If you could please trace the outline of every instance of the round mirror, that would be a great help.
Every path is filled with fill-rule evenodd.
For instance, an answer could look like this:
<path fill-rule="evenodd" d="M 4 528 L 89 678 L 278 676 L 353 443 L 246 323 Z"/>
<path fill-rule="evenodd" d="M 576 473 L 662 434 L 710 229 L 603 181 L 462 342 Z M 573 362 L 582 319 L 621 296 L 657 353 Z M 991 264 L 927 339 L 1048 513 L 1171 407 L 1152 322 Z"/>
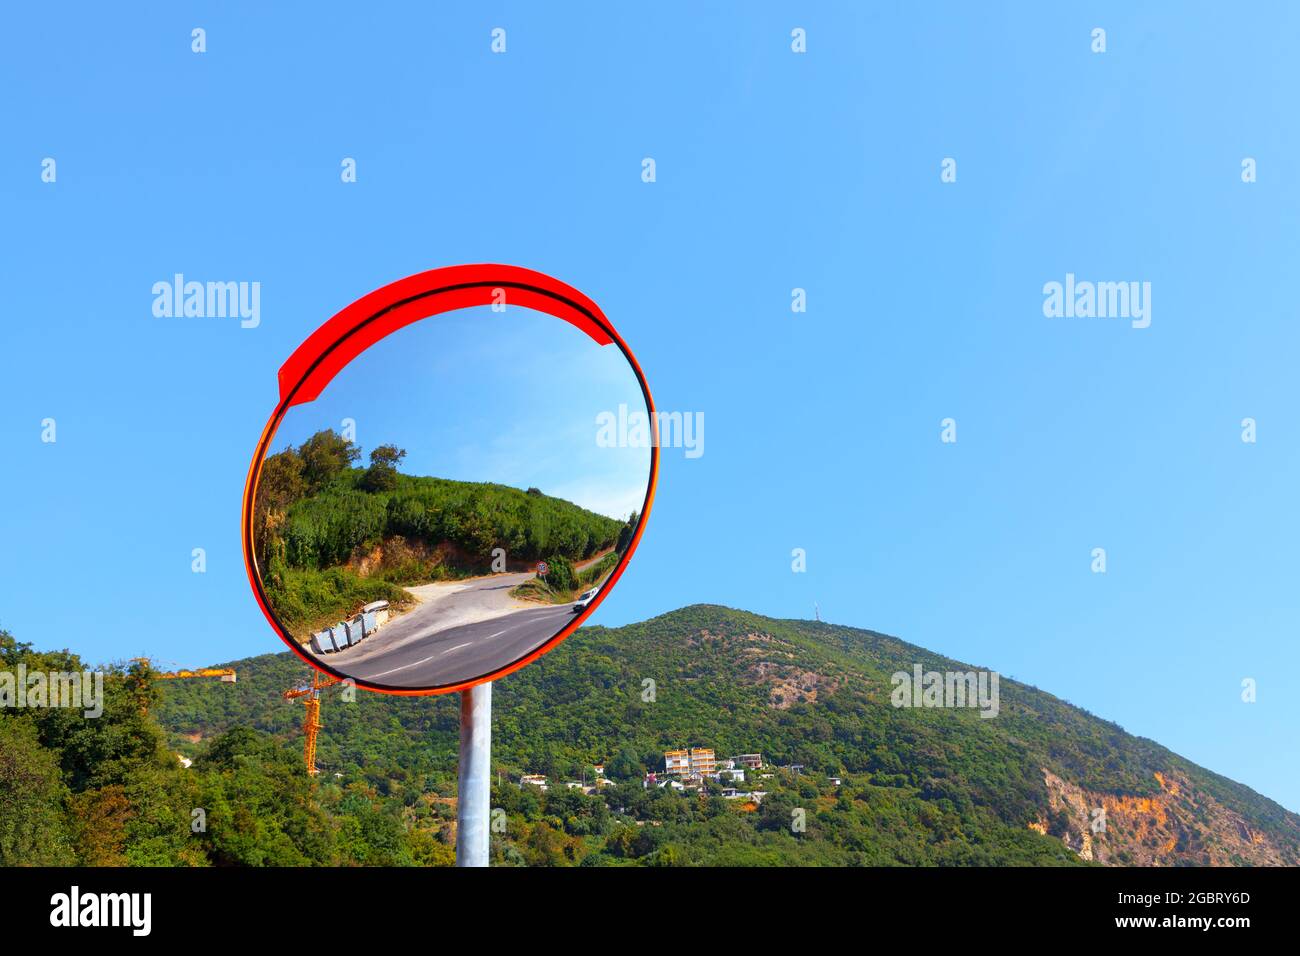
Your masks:
<path fill-rule="evenodd" d="M 394 283 L 350 305 L 313 334 L 279 371 L 281 400 L 258 443 L 244 497 L 244 553 L 254 591 L 272 626 L 298 655 L 323 671 L 374 690 L 409 694 L 449 692 L 504 675 L 552 649 L 589 616 L 619 577 L 639 539 L 652 501 L 658 454 L 654 404 L 635 358 L 594 303 L 555 279 L 502 265 L 440 269 Z"/>

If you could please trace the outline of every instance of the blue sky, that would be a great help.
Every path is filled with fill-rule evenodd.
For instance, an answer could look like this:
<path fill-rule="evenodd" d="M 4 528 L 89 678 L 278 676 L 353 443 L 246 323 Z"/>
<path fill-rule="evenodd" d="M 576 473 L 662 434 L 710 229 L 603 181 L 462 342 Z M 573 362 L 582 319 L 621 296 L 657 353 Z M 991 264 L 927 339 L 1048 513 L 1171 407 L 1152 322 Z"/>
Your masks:
<path fill-rule="evenodd" d="M 247 461 L 275 400 L 277 367 L 317 324 L 365 292 L 414 271 L 458 262 L 497 261 L 539 268 L 598 301 L 640 358 L 660 409 L 705 413 L 708 441 L 699 459 L 666 448 L 656 506 L 639 554 L 594 621 L 615 626 L 701 600 L 805 618 L 871 627 L 1040 686 L 1300 810 L 1294 701 L 1300 695 L 1295 490 L 1300 463 L 1293 269 L 1300 251 L 1294 8 L 1270 3 L 1242 13 L 1205 4 L 970 5 L 738 4 L 631 7 L 483 4 L 469 12 L 385 3 L 345 17 L 250 4 L 149 4 L 126 10 L 15 8 L 0 39 L 2 272 L 8 305 L 0 334 L 6 548 L 0 549 L 0 625 L 41 646 L 72 646 L 92 660 L 144 653 L 197 664 L 281 648 L 250 596 L 240 557 L 238 510 Z M 179 271 L 194 279 L 262 282 L 261 323 L 153 317 L 151 285 Z M 1065 277 L 1152 283 L 1152 324 L 1044 317 L 1042 287 Z M 191 548 L 207 548 L 207 574 L 190 573 Z M 807 29 L 808 53 L 791 53 L 791 28 Z M 358 182 L 340 183 L 342 158 L 356 158 Z M 190 52 L 193 27 L 206 28 L 208 53 Z M 490 52 L 492 28 L 507 29 L 507 53 Z M 1258 160 L 1258 182 L 1241 182 L 1242 158 Z M 1091 53 L 1092 28 L 1107 29 L 1107 52 Z M 939 181 L 943 158 L 957 159 L 957 182 Z M 1090 572 L 1095 547 L 1107 549 L 1107 574 Z M 1240 701 L 1242 679 L 1258 681 L 1257 703 Z M 1240 441 L 1244 417 L 1258 421 L 1258 442 Z M 794 287 L 807 289 L 807 313 L 791 313 Z M 794 547 L 807 549 L 807 573 L 791 573 Z M 957 420 L 957 443 L 939 441 L 945 417 Z M 57 159 L 57 182 L 40 181 L 43 158 Z M 57 443 L 39 441 L 47 417 L 57 420 Z M 643 158 L 655 158 L 657 182 L 641 181 Z"/>

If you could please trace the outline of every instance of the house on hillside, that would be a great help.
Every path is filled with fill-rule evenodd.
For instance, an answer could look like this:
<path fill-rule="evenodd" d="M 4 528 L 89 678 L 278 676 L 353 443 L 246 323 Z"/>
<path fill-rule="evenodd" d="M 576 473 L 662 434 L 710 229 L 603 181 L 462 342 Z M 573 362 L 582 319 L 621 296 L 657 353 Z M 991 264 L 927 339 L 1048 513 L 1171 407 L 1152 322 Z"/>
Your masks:
<path fill-rule="evenodd" d="M 665 751 L 665 774 L 682 777 L 697 775 L 708 777 L 716 773 L 717 767 L 715 752 L 709 748 L 692 748 L 688 751 L 684 749 Z"/>

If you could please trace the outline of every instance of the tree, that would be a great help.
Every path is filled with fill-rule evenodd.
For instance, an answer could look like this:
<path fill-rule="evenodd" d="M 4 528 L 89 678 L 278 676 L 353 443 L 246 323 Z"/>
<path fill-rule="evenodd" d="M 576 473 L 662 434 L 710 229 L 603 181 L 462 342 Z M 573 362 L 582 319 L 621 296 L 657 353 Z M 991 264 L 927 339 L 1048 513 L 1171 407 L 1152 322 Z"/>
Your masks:
<path fill-rule="evenodd" d="M 258 511 L 269 508 L 281 511 L 306 494 L 307 484 L 304 474 L 305 461 L 295 448 L 290 447 L 279 453 L 267 457 L 261 471 L 258 487 Z"/>
<path fill-rule="evenodd" d="M 577 848 L 582 841 L 567 837 L 544 821 L 540 821 L 532 827 L 522 848 L 528 865 L 533 866 L 561 866 L 571 864 Z"/>
<path fill-rule="evenodd" d="M 62 808 L 66 794 L 55 752 L 42 748 L 33 723 L 25 718 L 0 716 L 0 792 L 4 795 L 0 802 L 0 866 L 67 864 L 73 862 L 67 830 Z"/>
<path fill-rule="evenodd" d="M 352 442 L 330 429 L 325 429 L 314 434 L 297 449 L 303 461 L 303 476 L 306 482 L 308 493 L 314 493 L 322 488 L 334 477 L 351 466 L 360 456 L 360 449 Z"/>
<path fill-rule="evenodd" d="M 78 849 L 79 863 L 89 866 L 124 866 L 129 864 L 125 851 L 127 841 L 127 825 L 133 815 L 131 804 L 121 784 L 115 784 L 71 796 L 69 803 Z"/>
<path fill-rule="evenodd" d="M 608 766 L 608 772 L 611 779 L 618 781 L 640 780 L 646 768 L 638 757 L 634 749 L 624 745 Z"/>
<path fill-rule="evenodd" d="M 373 449 L 370 455 L 370 465 L 362 479 L 362 488 L 371 492 L 390 491 L 397 487 L 398 463 L 406 456 L 406 451 L 391 444 L 386 444 Z"/>
<path fill-rule="evenodd" d="M 256 549 L 264 565 L 268 565 L 272 556 L 273 530 L 285 510 L 307 493 L 307 484 L 304 474 L 305 462 L 296 449 L 290 447 L 279 453 L 269 456 L 264 463 L 259 477 L 254 516 L 254 537 Z"/>
<path fill-rule="evenodd" d="M 571 562 L 562 555 L 552 555 L 545 560 L 548 566 L 545 582 L 554 590 L 560 592 L 573 590 L 576 586 L 576 576 Z"/>
<path fill-rule="evenodd" d="M 615 551 L 620 555 L 625 554 L 639 521 L 639 512 L 633 511 L 628 520 L 619 533 L 615 546 Z"/>
<path fill-rule="evenodd" d="M 311 778 L 302 771 L 300 747 L 283 745 L 264 732 L 239 726 L 212 740 L 196 759 L 193 770 L 201 776 L 201 804 L 207 811 L 207 827 L 202 839 L 209 859 L 217 865 L 290 866 L 334 863 L 334 836 L 327 816 L 313 796 Z M 340 839 L 346 841 L 350 835 L 364 848 L 372 835 L 366 831 L 366 822 L 350 814 Z"/>

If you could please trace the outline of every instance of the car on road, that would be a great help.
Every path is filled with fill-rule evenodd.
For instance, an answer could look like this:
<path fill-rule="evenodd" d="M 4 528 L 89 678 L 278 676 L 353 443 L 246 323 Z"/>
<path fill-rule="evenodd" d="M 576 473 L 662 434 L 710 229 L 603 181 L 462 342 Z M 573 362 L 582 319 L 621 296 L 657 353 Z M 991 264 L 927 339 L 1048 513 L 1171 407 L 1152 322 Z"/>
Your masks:
<path fill-rule="evenodd" d="M 578 613 L 587 608 L 598 592 L 600 588 L 596 587 L 589 590 L 581 594 L 573 604 L 573 613 Z"/>

